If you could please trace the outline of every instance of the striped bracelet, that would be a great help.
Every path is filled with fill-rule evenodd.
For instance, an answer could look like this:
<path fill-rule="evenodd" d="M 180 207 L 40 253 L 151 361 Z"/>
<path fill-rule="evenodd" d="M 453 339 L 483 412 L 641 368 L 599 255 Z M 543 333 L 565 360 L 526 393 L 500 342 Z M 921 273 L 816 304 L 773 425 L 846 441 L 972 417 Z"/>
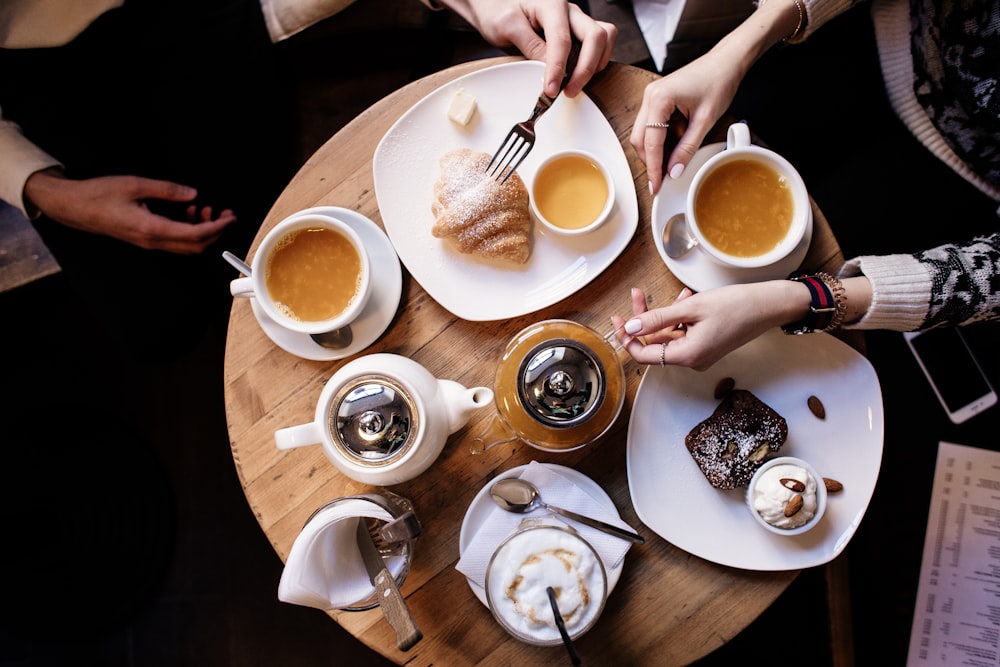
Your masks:
<path fill-rule="evenodd" d="M 814 274 L 794 273 L 787 279 L 804 283 L 810 291 L 811 299 L 809 312 L 803 319 L 781 327 L 786 334 L 804 334 L 819 331 L 830 331 L 840 326 L 846 313 L 846 293 L 840 280 L 827 272 L 819 272 Z"/>

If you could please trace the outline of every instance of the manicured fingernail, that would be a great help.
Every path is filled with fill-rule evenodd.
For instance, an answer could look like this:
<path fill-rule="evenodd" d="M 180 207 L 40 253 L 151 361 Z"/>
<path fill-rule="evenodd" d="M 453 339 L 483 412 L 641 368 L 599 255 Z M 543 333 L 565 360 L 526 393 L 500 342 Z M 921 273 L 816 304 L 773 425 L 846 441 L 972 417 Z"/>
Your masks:
<path fill-rule="evenodd" d="M 651 181 L 649 181 L 648 184 L 648 189 L 651 196 L 654 195 L 653 189 L 653 185 Z"/>
<path fill-rule="evenodd" d="M 685 165 L 682 163 L 676 163 L 670 171 L 670 175 L 672 179 L 679 179 L 683 173 L 685 169 Z"/>
<path fill-rule="evenodd" d="M 625 332 L 629 334 L 635 334 L 642 330 L 642 324 L 641 320 L 637 319 L 631 319 L 625 323 L 624 328 Z"/>

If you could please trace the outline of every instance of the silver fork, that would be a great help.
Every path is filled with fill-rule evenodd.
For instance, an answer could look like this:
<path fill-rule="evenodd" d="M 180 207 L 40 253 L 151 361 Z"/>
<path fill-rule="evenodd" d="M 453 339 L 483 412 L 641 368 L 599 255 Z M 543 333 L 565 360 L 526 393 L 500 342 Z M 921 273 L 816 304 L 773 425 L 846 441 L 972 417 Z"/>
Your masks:
<path fill-rule="evenodd" d="M 535 103 L 534 109 L 528 119 L 514 125 L 500 146 L 495 152 L 486 168 L 487 174 L 502 184 L 511 176 L 534 146 L 536 136 L 534 128 L 535 123 L 554 103 L 555 99 L 542 92 Z M 576 66 L 580 49 L 580 43 L 574 40 L 566 65 L 566 72 L 559 89 L 561 93 Z"/>

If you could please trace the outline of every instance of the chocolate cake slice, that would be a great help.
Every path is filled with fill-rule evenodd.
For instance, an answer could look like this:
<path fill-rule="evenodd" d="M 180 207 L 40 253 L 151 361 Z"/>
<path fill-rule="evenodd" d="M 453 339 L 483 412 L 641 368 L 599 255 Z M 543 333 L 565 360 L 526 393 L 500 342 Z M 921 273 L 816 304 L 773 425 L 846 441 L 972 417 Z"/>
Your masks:
<path fill-rule="evenodd" d="M 756 470 L 764 461 L 770 453 L 777 452 L 787 439 L 788 432 L 786 420 L 774 410 L 749 391 L 734 388 L 725 395 L 713 413 L 689 432 L 685 439 L 685 445 L 709 482 L 715 487 L 722 489 L 732 489 L 746 485 Z"/>

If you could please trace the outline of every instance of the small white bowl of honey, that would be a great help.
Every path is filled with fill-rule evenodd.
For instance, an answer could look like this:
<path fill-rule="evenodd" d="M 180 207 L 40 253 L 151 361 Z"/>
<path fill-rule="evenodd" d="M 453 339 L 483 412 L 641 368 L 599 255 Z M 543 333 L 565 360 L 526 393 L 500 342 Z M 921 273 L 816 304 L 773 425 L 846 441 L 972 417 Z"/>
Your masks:
<path fill-rule="evenodd" d="M 571 149 L 555 153 L 547 157 L 539 166 L 533 178 L 530 193 L 531 209 L 536 219 L 549 229 L 559 234 L 572 235 L 583 234 L 598 229 L 608 218 L 615 202 L 614 180 L 606 167 L 595 155 L 581 150 Z"/>

